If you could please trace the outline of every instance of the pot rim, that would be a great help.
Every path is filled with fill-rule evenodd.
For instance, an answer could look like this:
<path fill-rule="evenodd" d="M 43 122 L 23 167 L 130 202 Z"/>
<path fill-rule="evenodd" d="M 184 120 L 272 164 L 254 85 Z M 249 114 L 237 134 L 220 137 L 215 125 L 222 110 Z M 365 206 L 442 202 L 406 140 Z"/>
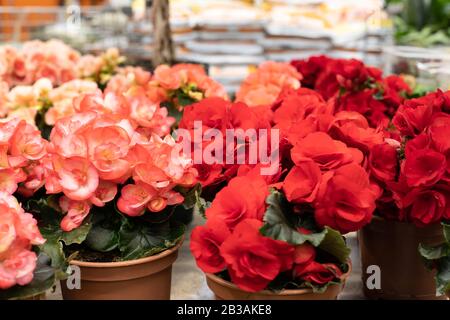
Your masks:
<path fill-rule="evenodd" d="M 176 245 L 170 248 L 166 249 L 158 254 L 147 257 L 132 260 L 113 262 L 88 262 L 77 260 L 73 260 L 69 261 L 69 265 L 74 265 L 82 267 L 99 268 L 109 268 L 126 267 L 146 263 L 155 261 L 163 258 L 170 255 L 175 252 L 180 248 L 184 241 L 184 235 Z"/>
<path fill-rule="evenodd" d="M 205 273 L 206 277 L 222 286 L 232 289 L 246 292 L 243 290 L 233 283 L 225 280 L 212 273 Z M 313 293 L 313 290 L 310 288 L 306 288 L 304 289 L 283 289 L 275 294 L 278 295 L 285 296 L 296 295 L 306 294 L 309 293 Z M 341 280 L 341 285 L 346 283 L 345 282 L 349 277 L 352 271 L 352 263 L 350 258 L 347 263 L 349 267 L 348 271 L 342 275 Z M 266 289 L 261 291 L 255 292 L 247 292 L 247 293 L 251 294 L 270 295 L 274 295 L 274 292 Z"/>

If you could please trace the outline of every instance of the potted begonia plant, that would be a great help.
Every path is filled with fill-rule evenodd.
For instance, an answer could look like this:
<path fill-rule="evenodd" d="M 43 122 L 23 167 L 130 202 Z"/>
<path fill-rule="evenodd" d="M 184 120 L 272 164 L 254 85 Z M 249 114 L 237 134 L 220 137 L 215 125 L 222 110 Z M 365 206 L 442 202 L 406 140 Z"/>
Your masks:
<path fill-rule="evenodd" d="M 191 238 L 191 250 L 200 269 L 205 272 L 208 284 L 219 299 L 336 299 L 350 270 L 349 251 L 342 234 L 358 230 L 370 222 L 380 190 L 376 184 L 372 184 L 364 165 L 372 145 L 383 143 L 382 134 L 369 126 L 364 116 L 355 112 L 334 112 L 333 105 L 327 104 L 321 96 L 311 89 L 284 90 L 263 116 L 258 108 L 252 108 L 243 103 L 232 103 L 218 99 L 206 99 L 197 104 L 186 107 L 180 127 L 196 130 L 189 125 L 194 119 L 201 120 L 205 131 L 213 128 L 224 131 L 228 128 L 252 129 L 267 128 L 271 134 L 280 137 L 269 142 L 269 154 L 278 154 L 275 172 L 263 175 L 261 169 L 267 165 L 258 156 L 255 163 L 220 166 L 220 170 L 213 177 L 224 176 L 225 168 L 230 169 L 224 179 L 226 184 L 213 197 L 211 205 L 205 211 L 206 225 L 194 228 Z M 236 153 L 239 148 L 235 146 L 228 150 L 230 143 L 223 143 L 224 152 L 211 146 L 208 140 L 209 151 L 214 150 L 214 154 Z M 206 177 L 203 172 L 215 172 L 215 164 L 202 164 L 199 170 L 200 181 Z M 244 139 L 244 146 L 269 138 L 257 135 L 256 140 Z M 250 148 L 246 148 L 245 160 L 250 158 Z M 194 145 L 199 143 L 193 138 Z"/>
<path fill-rule="evenodd" d="M 183 154 L 182 146 L 176 143 L 168 133 L 170 126 L 165 126 L 165 116 L 145 128 L 134 115 L 135 105 L 131 107 L 126 98 L 113 93 L 81 95 L 75 102 L 77 113 L 57 120 L 51 132 L 46 154 L 40 161 L 40 169 L 45 177 L 45 188 L 38 197 L 27 202 L 27 210 L 35 214 L 42 223 L 41 232 L 47 240 L 44 246 L 51 255 L 53 260 L 69 258 L 74 278 L 80 276 L 81 288 L 73 287 L 66 281 L 61 281 L 63 299 L 170 299 L 171 266 L 175 260 L 184 234 L 184 225 L 173 218 L 178 206 L 184 206 L 186 210 L 192 208 L 200 192 L 196 185 L 196 172 L 189 157 Z"/>
<path fill-rule="evenodd" d="M 448 161 L 449 148 L 448 139 L 450 124 L 450 92 L 437 91 L 420 98 L 406 100 L 398 109 L 393 119 L 394 130 L 398 131 L 396 139 L 387 138 L 385 143 L 372 149 L 368 163 L 373 181 L 379 183 L 383 190 L 383 194 L 377 202 L 377 213 L 372 222 L 361 230 L 360 241 L 363 271 L 371 265 L 379 265 L 381 272 L 381 286 L 373 289 L 365 288 L 365 294 L 372 298 L 395 299 L 435 299 L 435 286 L 432 272 L 428 271 L 423 264 L 418 249 L 419 244 L 426 246 L 435 246 L 444 243 L 444 237 L 440 223 L 450 218 L 450 203 Z M 369 274 L 363 272 L 363 280 L 367 280 Z"/>

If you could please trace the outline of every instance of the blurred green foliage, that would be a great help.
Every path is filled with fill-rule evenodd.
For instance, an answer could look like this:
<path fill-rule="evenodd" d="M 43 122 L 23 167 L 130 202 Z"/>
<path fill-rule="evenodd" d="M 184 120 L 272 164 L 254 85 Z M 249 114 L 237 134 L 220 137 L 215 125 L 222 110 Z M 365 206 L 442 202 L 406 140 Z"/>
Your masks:
<path fill-rule="evenodd" d="M 399 15 L 394 18 L 395 26 L 395 39 L 398 44 L 425 47 L 429 47 L 439 45 L 450 45 L 450 0 L 405 0 L 401 1 L 387 1 L 388 4 L 394 2 L 402 4 L 402 9 Z"/>

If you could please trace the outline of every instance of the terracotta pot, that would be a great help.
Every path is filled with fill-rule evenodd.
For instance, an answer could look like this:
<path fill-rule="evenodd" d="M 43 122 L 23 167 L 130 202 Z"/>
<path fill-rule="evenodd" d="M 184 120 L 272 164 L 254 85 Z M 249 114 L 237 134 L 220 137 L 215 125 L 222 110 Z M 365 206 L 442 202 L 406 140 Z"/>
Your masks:
<path fill-rule="evenodd" d="M 371 223 L 363 228 L 359 233 L 359 240 L 361 253 L 363 286 L 366 297 L 373 299 L 443 299 L 436 296 L 434 273 L 426 269 L 424 262 L 418 250 L 419 244 L 438 245 L 444 242 L 441 224 L 432 225 L 422 228 L 418 228 L 412 224 L 386 220 L 379 217 L 374 217 Z M 366 272 L 367 267 L 372 265 L 379 265 L 381 274 L 380 289 L 367 289 L 366 280 L 371 274 Z"/>
<path fill-rule="evenodd" d="M 62 296 L 66 300 L 170 300 L 172 265 L 176 259 L 178 254 L 178 250 L 182 243 L 181 241 L 176 246 L 153 256 L 135 260 L 119 262 L 99 263 L 76 261 L 71 261 L 71 265 L 80 266 L 81 284 L 81 289 L 67 289 L 67 281 L 61 281 Z"/>
<path fill-rule="evenodd" d="M 234 284 L 219 277 L 213 274 L 206 274 L 206 279 L 208 287 L 213 291 L 217 300 L 336 300 L 339 293 L 343 290 L 345 283 L 351 272 L 351 264 L 349 264 L 349 271 L 342 276 L 342 283 L 338 285 L 330 285 L 324 293 L 314 293 L 312 289 L 282 290 L 278 292 L 273 292 L 269 290 L 265 290 L 254 293 L 247 292 L 239 288 Z"/>

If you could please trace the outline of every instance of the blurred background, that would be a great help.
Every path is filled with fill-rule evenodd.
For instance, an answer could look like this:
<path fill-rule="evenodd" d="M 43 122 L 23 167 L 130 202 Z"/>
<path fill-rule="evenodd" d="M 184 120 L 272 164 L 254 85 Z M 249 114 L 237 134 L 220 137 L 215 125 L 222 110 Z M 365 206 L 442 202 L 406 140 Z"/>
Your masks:
<path fill-rule="evenodd" d="M 450 0 L 268 0 L 239 1 L 235 0 L 170 0 L 170 25 L 176 61 L 198 62 L 206 65 L 211 76 L 225 85 L 231 93 L 256 64 L 266 60 L 286 61 L 305 58 L 312 55 L 325 54 L 335 57 L 359 59 L 370 65 L 381 67 L 387 72 L 410 74 L 431 85 L 445 88 L 450 86 Z M 84 53 L 98 53 L 110 47 L 117 47 L 130 63 L 138 65 L 149 65 L 154 52 L 154 29 L 152 25 L 152 0 L 0 0 L 0 43 L 19 46 L 26 40 L 59 38 Z"/>

